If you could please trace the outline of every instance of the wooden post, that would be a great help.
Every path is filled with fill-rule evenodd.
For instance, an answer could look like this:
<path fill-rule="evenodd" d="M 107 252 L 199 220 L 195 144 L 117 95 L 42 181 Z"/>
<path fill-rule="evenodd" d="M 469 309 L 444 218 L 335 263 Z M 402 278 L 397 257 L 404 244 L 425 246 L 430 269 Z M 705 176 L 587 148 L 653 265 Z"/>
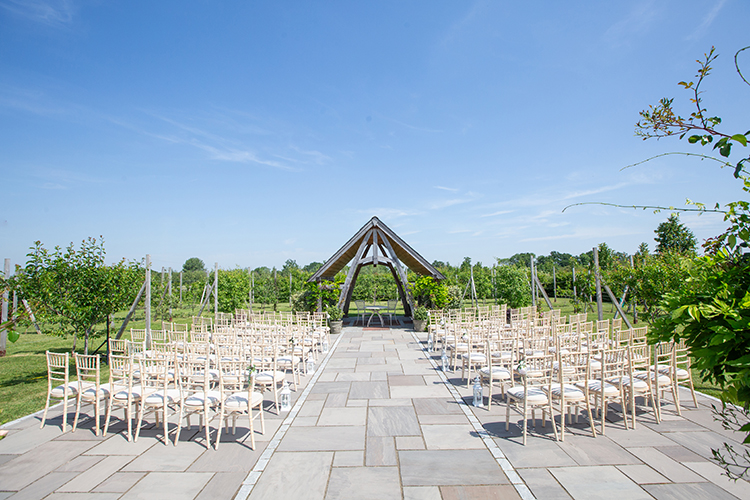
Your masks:
<path fill-rule="evenodd" d="M 553 264 L 553 284 L 554 302 L 558 301 L 557 300 L 556 285 L 556 268 Z"/>
<path fill-rule="evenodd" d="M 171 266 L 168 271 L 169 273 L 168 291 L 169 297 L 169 321 L 172 321 L 173 314 L 172 307 L 172 282 L 173 274 Z"/>
<path fill-rule="evenodd" d="M 182 307 L 183 293 L 183 271 L 180 271 L 179 277 L 180 275 L 179 296 L 179 303 L 180 307 Z"/>
<path fill-rule="evenodd" d="M 252 269 L 250 271 L 250 311 L 251 313 L 253 309 L 254 297 L 254 275 Z"/>
<path fill-rule="evenodd" d="M 610 298 L 610 299 L 615 306 L 618 312 L 622 315 L 623 319 L 628 327 L 629 328 L 633 328 L 622 310 L 620 305 L 608 285 L 605 284 L 604 287 Z"/>
<path fill-rule="evenodd" d="M 532 299 L 532 306 L 535 307 L 536 305 L 536 298 L 535 281 L 534 260 L 534 256 L 530 257 L 530 265 L 531 279 L 530 279 Z"/>
<path fill-rule="evenodd" d="M 600 272 L 599 264 L 598 247 L 593 247 L 594 264 L 595 282 L 596 294 L 597 308 L 598 320 L 601 321 L 603 320 L 603 309 L 602 292 Z"/>
<path fill-rule="evenodd" d="M 7 289 L 2 292 L 2 302 L 0 314 L 0 323 L 5 323 L 8 319 L 8 304 L 9 294 Z M 7 329 L 3 328 L 0 332 L 0 357 L 4 357 L 6 355 L 7 337 Z M 7 281 L 10 277 L 10 259 L 6 258 L 4 261 L 4 276 Z"/>
<path fill-rule="evenodd" d="M 215 262 L 215 266 L 214 287 L 214 318 L 216 318 L 218 314 L 218 262 Z"/>
<path fill-rule="evenodd" d="M 137 294 L 137 295 L 118 332 L 115 338 L 119 340 L 123 334 L 128 323 L 133 315 L 142 296 L 144 292 L 147 287 L 147 283 L 145 281 Z"/>
<path fill-rule="evenodd" d="M 576 302 L 577 298 L 576 283 L 575 285 L 576 279 L 575 266 L 573 263 L 572 270 L 572 285 L 573 297 L 573 301 Z"/>
<path fill-rule="evenodd" d="M 289 305 L 291 309 L 292 303 L 292 276 L 291 267 L 289 270 Z"/>
<path fill-rule="evenodd" d="M 22 299 L 22 303 L 24 306 L 34 326 L 37 333 L 38 334 L 42 334 L 41 330 L 38 324 L 34 314 L 28 303 L 25 299 Z"/>
<path fill-rule="evenodd" d="M 151 259 L 150 254 L 147 254 L 146 259 L 146 268 L 145 291 L 146 295 L 145 302 L 145 325 L 147 346 L 150 346 L 151 340 L 151 336 L 150 332 L 151 328 Z"/>

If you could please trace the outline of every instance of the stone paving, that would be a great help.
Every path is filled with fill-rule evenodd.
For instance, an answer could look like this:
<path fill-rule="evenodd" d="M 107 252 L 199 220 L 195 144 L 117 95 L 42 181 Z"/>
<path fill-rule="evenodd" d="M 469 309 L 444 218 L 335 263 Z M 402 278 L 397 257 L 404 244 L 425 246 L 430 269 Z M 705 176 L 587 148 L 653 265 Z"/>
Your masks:
<path fill-rule="evenodd" d="M 236 435 L 223 433 L 219 450 L 207 449 L 203 432 L 183 430 L 179 445 L 165 445 L 160 429 L 149 422 L 136 443 L 128 443 L 121 433 L 124 425 L 119 420 L 107 438 L 94 436 L 90 419 L 75 433 L 61 433 L 60 408 L 44 429 L 39 429 L 39 415 L 6 425 L 9 435 L 0 442 L 0 498 L 185 499 L 235 498 L 239 500 L 269 498 L 292 499 L 462 499 L 565 498 L 750 499 L 750 483 L 729 481 L 710 459 L 710 449 L 730 439 L 737 449 L 741 437 L 724 430 L 711 418 L 709 397 L 699 397 L 700 409 L 694 409 L 688 393 L 683 393 L 681 418 L 669 404 L 663 407 L 663 422 L 657 425 L 646 408 L 638 416 L 638 429 L 624 430 L 618 411 L 609 412 L 605 436 L 592 437 L 584 419 L 566 428 L 565 442 L 554 441 L 551 427 L 532 429 L 526 446 L 521 445 L 520 414 L 511 411 L 511 428 L 505 432 L 505 404 L 493 404 L 491 409 L 469 407 L 470 393 L 459 373 L 437 371 L 438 355 L 425 352 L 425 334 L 414 334 L 409 327 L 365 328 L 348 326 L 334 343 L 331 351 L 294 394 L 294 409 L 278 416 L 267 406 L 265 435 L 256 430 L 256 450 L 251 450 L 248 429 L 239 421 Z"/>

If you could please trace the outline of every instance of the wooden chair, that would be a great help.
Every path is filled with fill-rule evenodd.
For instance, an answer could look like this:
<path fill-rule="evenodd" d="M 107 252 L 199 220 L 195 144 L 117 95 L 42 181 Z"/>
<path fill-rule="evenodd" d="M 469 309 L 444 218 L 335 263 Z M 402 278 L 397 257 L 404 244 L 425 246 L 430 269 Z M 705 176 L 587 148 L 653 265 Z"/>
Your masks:
<path fill-rule="evenodd" d="M 203 351 L 191 351 L 189 346 L 182 361 L 178 362 L 177 374 L 180 392 L 178 426 L 174 440 L 175 446 L 179 441 L 183 418 L 185 418 L 189 430 L 191 427 L 190 416 L 199 415 L 200 431 L 205 427 L 206 448 L 210 448 L 210 430 L 209 426 L 211 413 L 220 405 L 221 397 L 219 391 L 211 388 L 211 375 L 209 369 L 209 356 L 203 355 Z"/>
<path fill-rule="evenodd" d="M 546 427 L 546 416 L 548 411 L 551 419 L 553 414 L 551 399 L 547 396 L 551 391 L 553 363 L 553 356 L 548 354 L 528 355 L 524 357 L 516 368 L 516 372 L 522 382 L 506 390 L 507 401 L 506 406 L 506 432 L 509 428 L 510 410 L 512 406 L 521 411 L 523 418 L 523 444 L 526 444 L 528 425 L 527 414 L 531 410 L 532 424 L 536 427 L 535 409 L 542 408 L 542 424 Z M 552 420 L 552 425 L 556 441 L 558 438 L 557 428 Z"/>
<path fill-rule="evenodd" d="M 75 417 L 72 432 L 76 431 L 82 404 L 92 404 L 94 408 L 95 419 L 94 424 L 95 435 L 99 436 L 100 415 L 100 402 L 104 401 L 109 411 L 109 395 L 110 393 L 109 384 L 101 384 L 100 379 L 100 359 L 99 355 L 85 355 L 76 353 L 75 357 L 76 369 L 78 381 L 78 390 Z"/>
<path fill-rule="evenodd" d="M 127 353 L 117 354 L 110 349 L 109 359 L 110 383 L 109 400 L 105 420 L 105 424 L 103 436 L 106 436 L 108 431 L 112 412 L 116 408 L 122 408 L 124 412 L 124 419 L 127 420 L 127 440 L 132 441 L 132 425 L 134 406 L 137 413 L 141 400 L 141 392 L 140 385 L 134 385 L 135 364 L 133 356 Z"/>
<path fill-rule="evenodd" d="M 248 370 L 247 363 L 244 359 L 226 359 L 222 357 L 219 361 L 219 369 L 220 375 L 219 390 L 221 398 L 219 413 L 219 425 L 214 448 L 218 449 L 221 437 L 222 427 L 228 427 L 228 418 L 232 416 L 232 434 L 235 435 L 237 416 L 248 415 L 249 430 L 251 441 L 251 448 L 255 450 L 255 439 L 253 422 L 259 415 L 261 424 L 261 435 L 265 432 L 263 409 L 264 398 L 262 393 L 255 390 L 255 373 Z M 257 414 L 253 416 L 253 409 L 259 410 Z"/>
<path fill-rule="evenodd" d="M 139 360 L 139 364 L 141 376 L 140 384 L 141 396 L 141 402 L 138 413 L 138 421 L 134 441 L 138 439 L 145 414 L 150 410 L 154 412 L 157 427 L 159 424 L 159 415 L 162 415 L 165 446 L 169 442 L 168 417 L 168 412 L 170 408 L 174 410 L 181 400 L 181 393 L 178 387 L 169 388 L 169 362 L 167 357 L 157 356 L 152 358 L 143 358 Z"/>
<path fill-rule="evenodd" d="M 560 440 L 564 442 L 566 420 L 570 421 L 571 409 L 576 408 L 576 421 L 577 423 L 581 404 L 585 404 L 591 429 L 592 435 L 596 436 L 592 414 L 589 387 L 586 382 L 590 377 L 590 368 L 588 354 L 580 351 L 566 351 L 562 349 L 557 349 L 557 361 L 554 365 L 554 371 L 557 376 L 556 382 L 542 388 L 553 401 L 559 401 L 560 421 Z"/>
<path fill-rule="evenodd" d="M 506 337 L 501 339 L 488 339 L 486 348 L 487 360 L 487 365 L 483 367 L 479 370 L 480 382 L 488 384 L 488 409 L 491 408 L 493 397 L 493 389 L 496 383 L 499 384 L 501 396 L 505 396 L 505 389 L 507 384 L 512 384 L 512 369 L 514 361 L 516 358 L 515 339 L 512 337 Z"/>
<path fill-rule="evenodd" d="M 48 375 L 48 388 L 45 406 L 40 426 L 40 429 L 44 427 L 51 399 L 63 400 L 62 427 L 62 431 L 65 432 L 67 427 L 68 405 L 68 398 L 77 397 L 79 386 L 77 382 L 71 382 L 69 378 L 69 370 L 70 364 L 68 352 L 62 353 L 54 353 L 46 350 L 47 369 Z"/>

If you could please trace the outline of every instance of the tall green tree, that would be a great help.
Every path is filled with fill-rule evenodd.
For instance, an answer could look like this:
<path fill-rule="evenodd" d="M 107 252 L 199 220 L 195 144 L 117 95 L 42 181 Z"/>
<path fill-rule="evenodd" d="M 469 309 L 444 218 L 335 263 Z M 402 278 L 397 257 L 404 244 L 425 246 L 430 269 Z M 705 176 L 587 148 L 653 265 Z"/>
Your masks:
<path fill-rule="evenodd" d="M 144 279 L 144 272 L 138 263 L 122 260 L 109 266 L 105 262 L 105 252 L 103 239 L 87 238 L 77 250 L 72 243 L 65 249 L 59 247 L 49 250 L 38 240 L 32 248 L 25 266 L 18 269 L 11 282 L 11 287 L 19 292 L 21 296 L 29 301 L 37 316 L 53 327 L 52 333 L 73 335 L 84 340 L 84 351 L 88 351 L 89 339 L 102 333 L 95 330 L 95 324 L 106 321 L 107 316 L 126 307 L 134 298 Z"/>
<path fill-rule="evenodd" d="M 657 236 L 654 238 L 657 244 L 656 249 L 656 253 L 675 252 L 683 254 L 696 252 L 697 242 L 695 236 L 689 228 L 680 222 L 678 214 L 674 213 L 664 222 L 660 223 L 655 231 Z"/>

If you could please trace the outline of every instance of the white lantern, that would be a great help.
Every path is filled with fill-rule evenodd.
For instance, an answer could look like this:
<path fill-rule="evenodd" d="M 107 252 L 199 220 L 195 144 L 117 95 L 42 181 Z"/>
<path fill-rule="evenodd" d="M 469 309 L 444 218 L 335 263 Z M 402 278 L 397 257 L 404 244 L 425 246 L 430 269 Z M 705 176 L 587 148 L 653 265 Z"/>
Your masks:
<path fill-rule="evenodd" d="M 280 407 L 281 411 L 289 411 L 291 408 L 291 393 L 288 382 L 286 380 L 280 394 Z"/>
<path fill-rule="evenodd" d="M 483 393 L 481 385 L 479 376 L 477 376 L 474 381 L 473 390 L 473 407 L 483 407 Z"/>
<path fill-rule="evenodd" d="M 322 351 L 323 353 L 327 353 L 329 350 L 329 343 L 327 338 L 325 336 L 322 342 Z"/>
<path fill-rule="evenodd" d="M 448 360 L 445 349 L 443 347 L 441 358 L 441 368 L 444 373 L 448 370 Z"/>
<path fill-rule="evenodd" d="M 306 365 L 306 374 L 309 374 L 314 373 L 315 369 L 315 363 L 313 359 L 312 358 L 308 358 Z"/>
<path fill-rule="evenodd" d="M 434 345 L 432 333 L 428 333 L 428 342 L 427 340 L 428 351 L 431 352 L 433 351 L 433 347 Z"/>

